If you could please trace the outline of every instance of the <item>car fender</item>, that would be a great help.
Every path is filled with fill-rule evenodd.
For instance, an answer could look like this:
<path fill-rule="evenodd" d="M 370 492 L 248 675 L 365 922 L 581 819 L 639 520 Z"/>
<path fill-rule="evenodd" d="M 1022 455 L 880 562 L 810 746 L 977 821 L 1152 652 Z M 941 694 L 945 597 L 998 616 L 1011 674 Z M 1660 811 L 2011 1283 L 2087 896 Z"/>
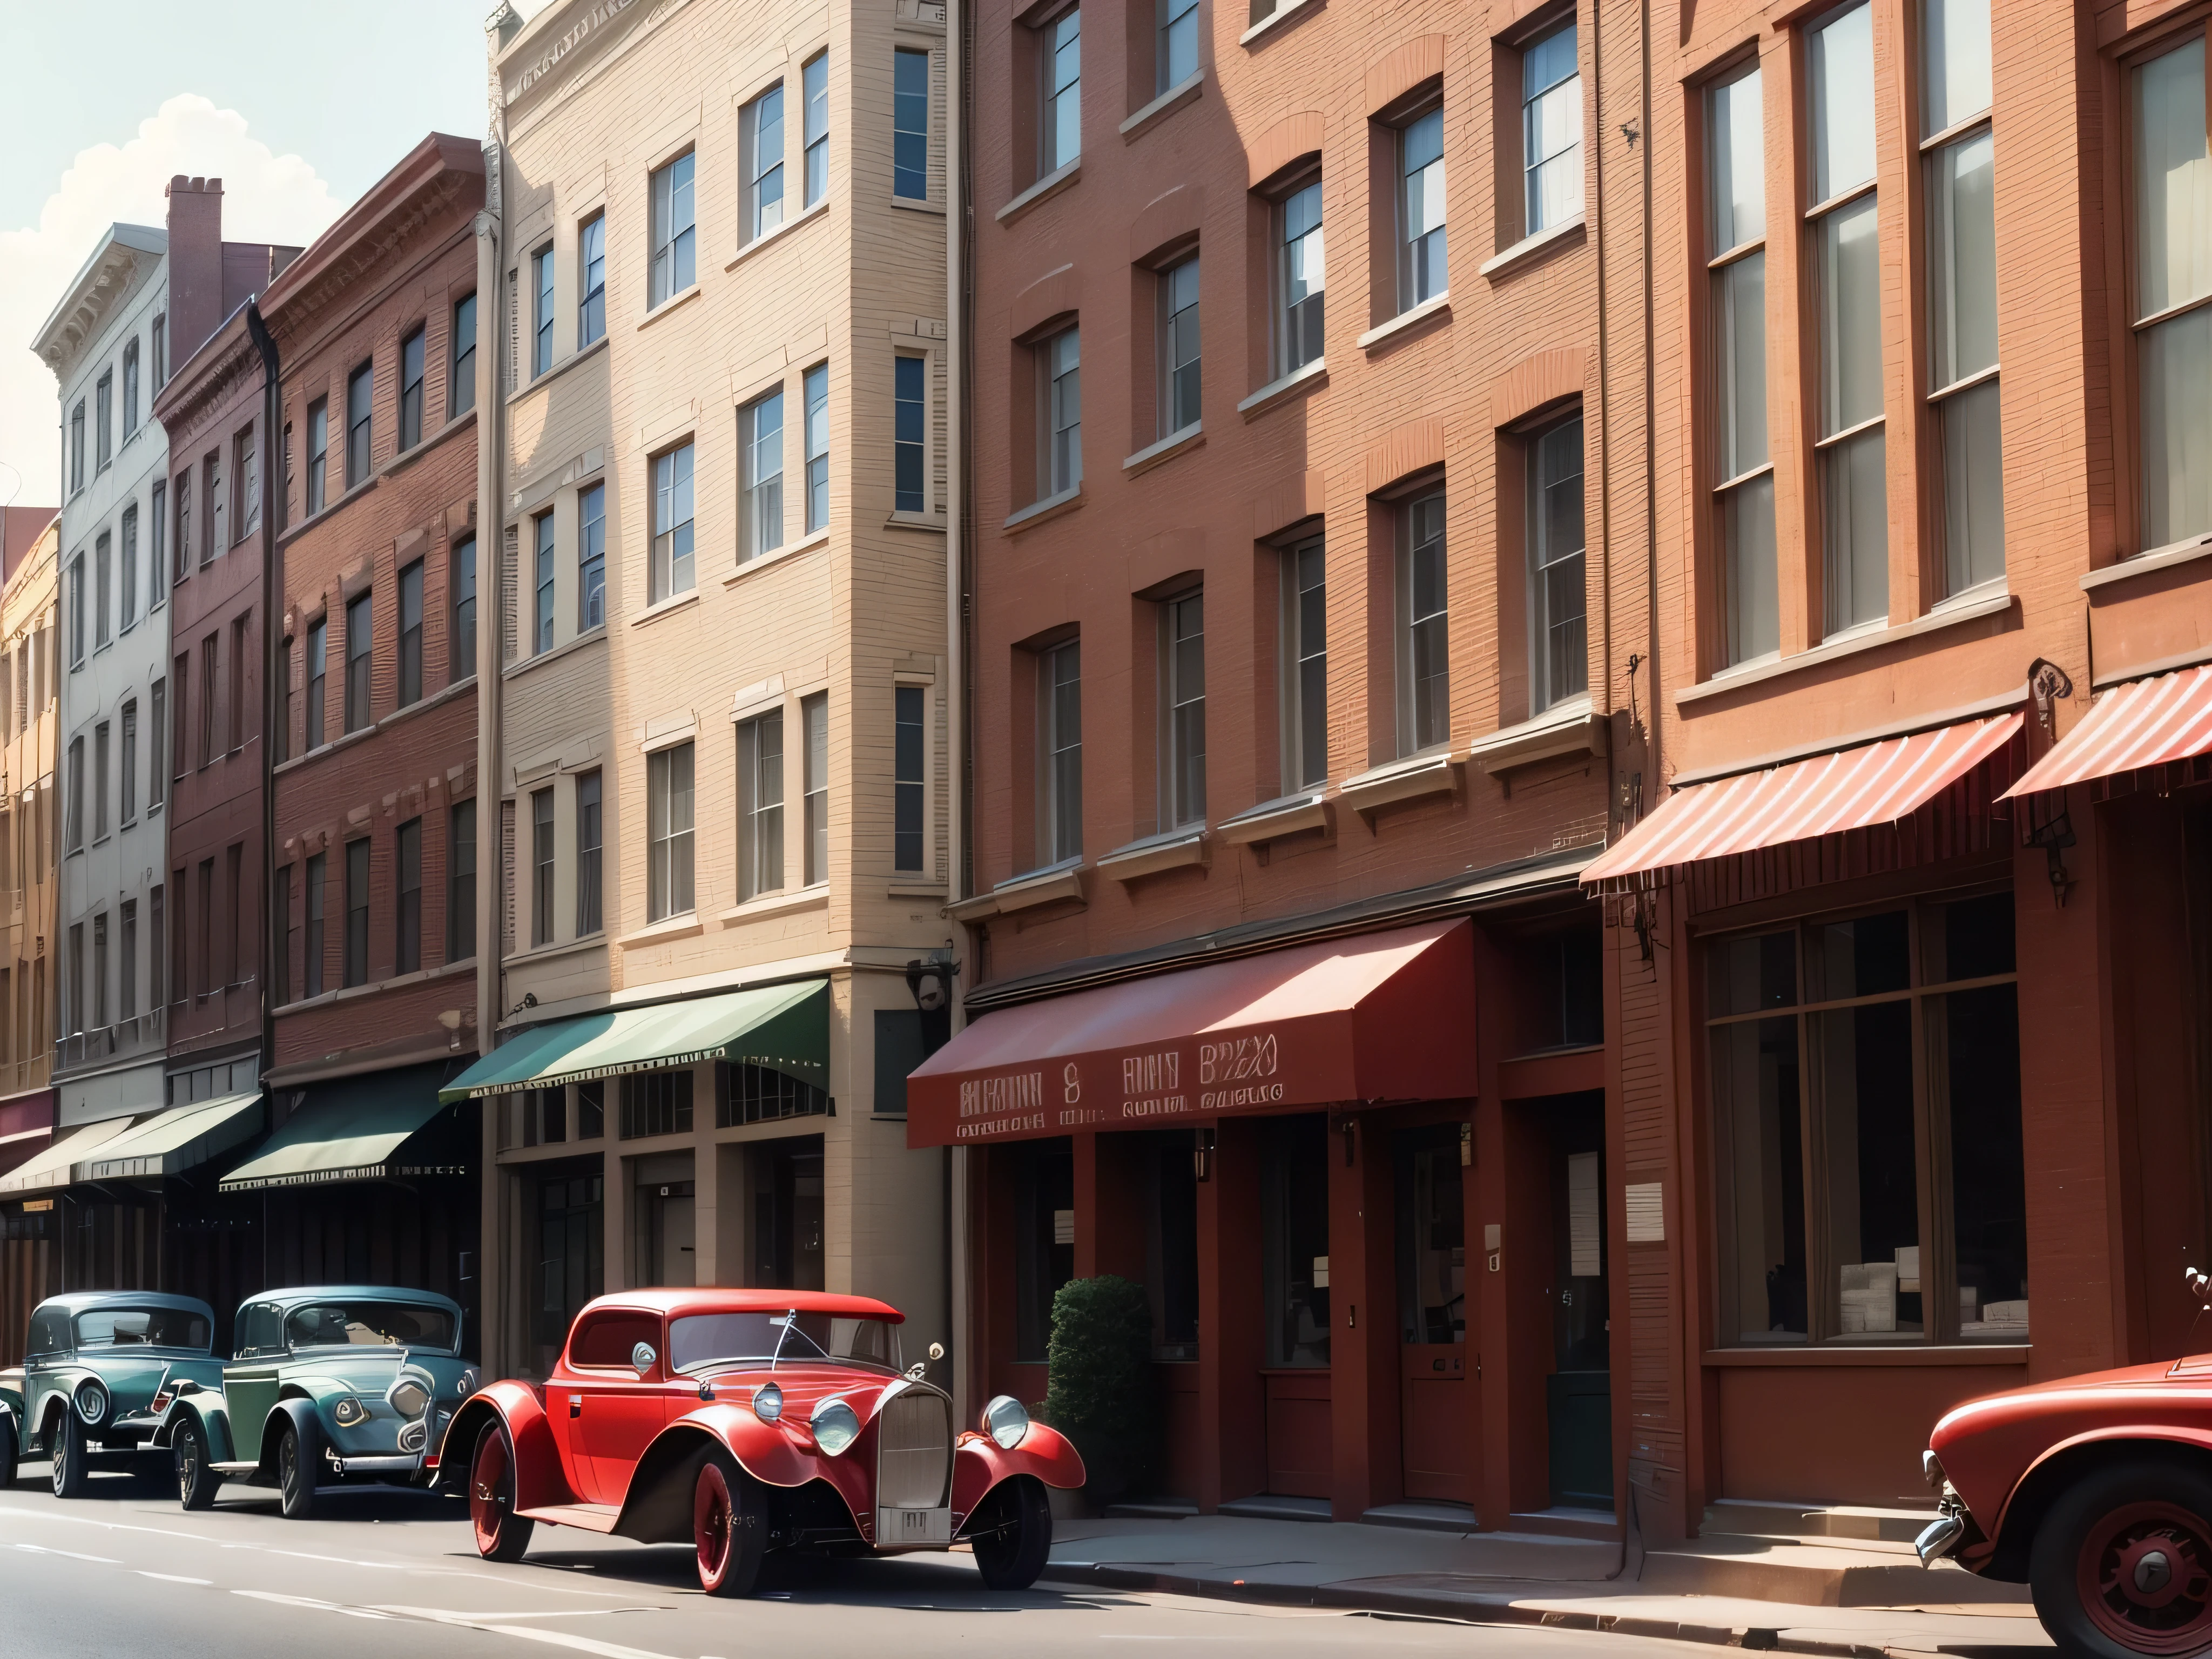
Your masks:
<path fill-rule="evenodd" d="M 1018 1474 L 1032 1474 L 1048 1487 L 1068 1489 L 1081 1487 L 1088 1478 L 1080 1455 L 1065 1436 L 1045 1424 L 1033 1421 L 1021 1442 L 1012 1449 L 1003 1449 L 985 1436 L 971 1431 L 963 1432 L 956 1444 L 952 1501 L 956 1528 L 981 1504 L 992 1488 Z"/>
<path fill-rule="evenodd" d="M 314 1401 L 295 1393 L 280 1398 L 271 1407 L 264 1425 L 257 1476 L 276 1479 L 276 1449 L 279 1429 L 288 1423 L 300 1437 L 303 1448 L 316 1449 L 325 1443 Z"/>
<path fill-rule="evenodd" d="M 2212 1455 L 2212 1432 L 2168 1424 L 2130 1423 L 2109 1425 L 2084 1431 L 2052 1443 L 2033 1462 L 2006 1494 L 1989 1533 L 1988 1559 L 2010 1553 L 2016 1540 L 2006 1537 L 2006 1528 L 2019 1520 L 2038 1524 L 2057 1488 L 2043 1491 L 2045 1477 L 2056 1477 L 2061 1486 L 2069 1477 L 2054 1468 L 2057 1462 L 2087 1449 L 2102 1446 L 2184 1447 Z M 2032 1546 L 2032 1539 L 2017 1540 L 2022 1550 Z"/>
<path fill-rule="evenodd" d="M 465 1493 L 477 1442 L 486 1425 L 495 1419 L 505 1424 L 514 1448 L 516 1510 L 576 1504 L 582 1500 L 568 1486 L 550 1421 L 537 1392 L 528 1383 L 502 1379 L 473 1392 L 456 1412 L 440 1444 L 436 1484 L 441 1491 Z"/>
<path fill-rule="evenodd" d="M 214 1462 L 233 1462 L 235 1455 L 226 1403 L 219 1392 L 204 1391 L 176 1397 L 167 1409 L 149 1443 L 157 1447 L 173 1447 L 175 1433 L 187 1418 L 197 1421 L 206 1441 L 208 1458 Z"/>
<path fill-rule="evenodd" d="M 764 1422 L 743 1406 L 719 1403 L 702 1406 L 667 1425 L 641 1454 L 625 1492 L 617 1534 L 643 1541 L 683 1541 L 690 1538 L 692 1486 L 702 1454 L 719 1444 L 750 1474 L 767 1486 L 792 1489 L 819 1479 L 836 1488 L 860 1527 L 863 1516 L 872 1523 L 870 1465 L 844 1457 L 830 1458 L 802 1443 L 781 1424 Z M 872 1536 L 872 1525 L 860 1529 Z"/>

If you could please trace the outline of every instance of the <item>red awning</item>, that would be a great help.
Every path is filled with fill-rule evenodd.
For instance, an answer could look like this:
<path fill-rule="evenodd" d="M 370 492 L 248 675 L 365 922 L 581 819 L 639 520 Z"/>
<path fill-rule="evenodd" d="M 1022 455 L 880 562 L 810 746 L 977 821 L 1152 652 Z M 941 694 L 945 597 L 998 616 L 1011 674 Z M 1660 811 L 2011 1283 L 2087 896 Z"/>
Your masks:
<path fill-rule="evenodd" d="M 1229 1113 L 1376 1101 L 1464 1098 L 1476 1093 L 1471 924 L 1463 918 L 1295 946 L 1040 1000 L 983 1015 L 908 1079 L 910 1147 L 1060 1135 L 1076 1129 L 1137 1129 L 1187 1125 Z"/>
<path fill-rule="evenodd" d="M 2212 752 L 2212 665 L 2127 683 L 2104 692 L 2081 722 L 2026 773 L 2006 793 L 2021 796 L 2191 759 Z"/>
<path fill-rule="evenodd" d="M 1633 878 L 1680 865 L 1741 854 L 1802 840 L 1890 823 L 1909 817 L 2008 744 L 2022 726 L 2022 715 L 2015 713 L 1884 741 L 1680 789 L 1582 873 L 1584 888 L 1629 885 Z"/>

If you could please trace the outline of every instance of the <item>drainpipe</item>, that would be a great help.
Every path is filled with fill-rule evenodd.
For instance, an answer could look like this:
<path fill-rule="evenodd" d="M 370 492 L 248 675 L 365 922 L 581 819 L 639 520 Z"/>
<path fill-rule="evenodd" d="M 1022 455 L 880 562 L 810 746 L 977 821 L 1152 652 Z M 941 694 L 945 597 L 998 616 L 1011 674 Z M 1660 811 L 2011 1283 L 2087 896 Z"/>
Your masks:
<path fill-rule="evenodd" d="M 262 537 L 260 612 L 263 633 L 263 695 L 260 786 L 261 872 L 272 872 L 275 867 L 274 738 L 280 717 L 282 645 L 276 606 L 281 586 L 277 578 L 278 508 L 281 503 L 282 389 L 279 352 L 254 296 L 247 301 L 246 327 L 262 361 L 264 380 L 259 516 Z M 272 884 L 264 879 L 261 902 L 263 921 L 258 985 L 260 1012 L 261 1072 L 264 1077 L 274 1066 L 273 966 L 286 946 L 270 890 Z"/>
<path fill-rule="evenodd" d="M 964 0 L 946 0 L 949 118 L 947 125 L 947 425 L 953 452 L 947 471 L 946 605 L 948 757 L 954 774 L 948 793 L 948 902 L 956 902 L 969 894 L 970 775 L 965 640 L 969 442 L 966 393 L 969 336 L 966 280 L 970 207 L 966 177 L 968 16 Z M 946 1203 L 947 1312 L 952 1325 L 952 1395 L 957 1422 L 968 1422 L 977 1407 L 978 1354 L 973 1334 L 969 1249 L 972 1169 L 969 1148 L 950 1148 Z M 956 1033 L 964 1024 L 960 995 L 961 972 L 956 968 L 950 983 L 951 1027 Z M 956 925 L 955 956 L 970 965 L 975 962 L 972 935 Z"/>
<path fill-rule="evenodd" d="M 475 537 L 477 588 L 476 647 L 478 722 L 477 757 L 476 1026 L 479 1055 L 491 1052 L 501 1007 L 502 980 L 498 902 L 503 882 L 499 836 L 501 696 L 500 642 L 501 547 L 500 448 L 502 428 L 498 362 L 504 338 L 500 276 L 503 233 L 501 119 L 495 92 L 491 134 L 484 143 L 485 206 L 474 218 L 477 276 L 476 378 L 477 480 Z M 495 1374 L 514 1369 L 505 1348 L 510 1334 L 503 1298 L 511 1273 L 501 1248 L 510 1236 L 501 1213 L 495 1105 L 480 1108 L 481 1180 L 477 1276 L 483 1361 Z"/>

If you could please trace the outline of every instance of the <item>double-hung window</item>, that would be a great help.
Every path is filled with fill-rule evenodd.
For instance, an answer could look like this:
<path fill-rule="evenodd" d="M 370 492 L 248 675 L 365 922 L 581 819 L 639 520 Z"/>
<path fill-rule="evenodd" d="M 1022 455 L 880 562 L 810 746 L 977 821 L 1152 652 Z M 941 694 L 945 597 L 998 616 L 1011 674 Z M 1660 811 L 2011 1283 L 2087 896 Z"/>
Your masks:
<path fill-rule="evenodd" d="M 70 463 L 69 489 L 72 495 L 83 488 L 85 478 L 86 412 L 84 402 L 81 398 L 74 407 L 70 418 L 69 453 Z"/>
<path fill-rule="evenodd" d="M 344 852 L 344 927 L 342 984 L 349 987 L 366 984 L 368 978 L 369 887 L 372 842 L 365 837 L 346 843 Z"/>
<path fill-rule="evenodd" d="M 802 70 L 804 165 L 805 168 L 804 205 L 809 209 L 826 197 L 829 156 L 829 54 L 823 52 L 807 62 Z"/>
<path fill-rule="evenodd" d="M 94 399 L 96 445 L 96 470 L 103 470 L 112 463 L 113 450 L 113 378 L 111 371 L 101 374 L 96 384 Z"/>
<path fill-rule="evenodd" d="M 1529 571 L 1531 715 L 1540 714 L 1554 704 L 1582 696 L 1587 688 L 1586 598 L 1584 576 L 1583 422 L 1579 414 L 1542 432 L 1528 445 L 1528 514 Z"/>
<path fill-rule="evenodd" d="M 119 822 L 126 826 L 135 822 L 137 816 L 138 707 L 135 700 L 125 702 L 120 713 L 119 765 Z"/>
<path fill-rule="evenodd" d="M 2142 549 L 2160 548 L 2212 532 L 2212 157 L 2207 157 L 2206 35 L 2202 34 L 2140 65 L 2132 73 L 2135 235 L 2133 319 L 2139 401 Z"/>
<path fill-rule="evenodd" d="M 926 689 L 918 685 L 898 685 L 894 688 L 895 744 L 894 750 L 894 870 L 903 872 L 920 872 L 924 869 L 926 783 Z"/>
<path fill-rule="evenodd" d="M 1923 9 L 1923 148 L 1928 209 L 1929 339 L 1931 394 L 1937 400 L 1942 447 L 1946 592 L 1953 595 L 2004 576 L 1996 328 L 1991 54 L 1989 0 L 1929 0 Z"/>
<path fill-rule="evenodd" d="M 648 755 L 648 921 L 655 921 L 694 910 L 694 744 L 686 742 Z"/>
<path fill-rule="evenodd" d="M 348 733 L 372 724 L 373 595 L 366 592 L 348 603 L 345 608 L 345 635 L 344 727 Z"/>
<path fill-rule="evenodd" d="M 1719 619 L 1713 644 L 1724 666 L 1775 653 L 1779 648 L 1779 613 L 1773 479 L 1767 425 L 1763 106 L 1761 72 L 1756 63 L 1712 86 L 1705 95 L 1710 313 L 1707 325 L 1713 391 L 1714 506 L 1719 549 L 1715 586 Z"/>
<path fill-rule="evenodd" d="M 693 286 L 696 280 L 695 154 L 687 151 L 650 175 L 650 236 L 649 306 L 656 307 Z"/>
<path fill-rule="evenodd" d="M 307 861 L 305 878 L 305 921 L 303 951 L 303 986 L 305 996 L 311 998 L 322 994 L 325 982 L 325 935 L 327 875 L 326 854 L 317 853 Z M 182 990 L 180 974 L 177 990 Z"/>
<path fill-rule="evenodd" d="M 119 573 L 120 581 L 119 629 L 128 629 L 137 621 L 139 595 L 138 566 L 139 552 L 139 512 L 135 503 L 126 507 L 121 518 Z"/>
<path fill-rule="evenodd" d="M 450 558 L 448 641 L 449 682 L 468 678 L 477 673 L 477 624 L 476 541 L 472 536 L 455 544 Z"/>
<path fill-rule="evenodd" d="M 86 656 L 86 613 L 88 600 L 86 591 L 87 577 L 84 556 L 81 553 L 72 561 L 69 573 L 69 595 L 70 611 L 69 627 L 70 659 L 72 669 L 81 667 Z"/>
<path fill-rule="evenodd" d="M 456 417 L 474 407 L 477 355 L 477 295 L 472 292 L 456 301 L 453 307 L 447 396 L 448 419 Z M 321 447 L 311 445 L 318 454 Z"/>
<path fill-rule="evenodd" d="M 422 966 L 422 819 L 418 817 L 399 826 L 395 840 L 396 885 L 394 972 L 400 975 L 417 971 Z"/>
<path fill-rule="evenodd" d="M 740 562 L 750 561 L 782 546 L 784 518 L 781 489 L 783 465 L 783 393 L 780 388 L 739 410 L 740 483 Z"/>
<path fill-rule="evenodd" d="M 653 463 L 653 528 L 648 600 L 653 604 L 695 587 L 693 537 L 693 446 L 688 442 L 656 458 Z"/>
<path fill-rule="evenodd" d="M 476 953 L 477 802 L 472 799 L 454 804 L 448 819 L 446 961 L 450 963 L 471 958 Z"/>
<path fill-rule="evenodd" d="M 830 427 L 828 408 L 828 365 L 818 364 L 805 372 L 803 382 L 805 412 L 805 527 L 808 535 L 827 527 L 830 516 Z"/>
<path fill-rule="evenodd" d="M 234 436 L 233 447 L 233 488 L 234 495 L 232 515 L 233 542 L 240 541 L 259 527 L 260 491 L 259 457 L 254 430 L 250 425 Z"/>
<path fill-rule="evenodd" d="M 423 561 L 416 560 L 398 574 L 399 623 L 397 700 L 398 707 L 407 707 L 420 700 L 423 694 Z"/>
<path fill-rule="evenodd" d="M 602 871 L 602 823 L 601 773 L 595 770 L 578 775 L 575 785 L 576 882 L 576 933 L 580 938 L 599 932 L 603 927 L 601 890 Z"/>
<path fill-rule="evenodd" d="M 1525 179 L 1524 235 L 1534 235 L 1563 224 L 1583 210 L 1583 173 L 1580 147 L 1583 122 L 1583 101 L 1578 68 L 1577 27 L 1571 22 L 1529 44 L 1522 52 L 1522 162 Z"/>
<path fill-rule="evenodd" d="M 1323 356 L 1325 269 L 1322 182 L 1316 176 L 1284 198 L 1276 212 L 1279 250 L 1276 281 L 1279 312 L 1279 374 L 1288 374 Z"/>
<path fill-rule="evenodd" d="M 1055 495 L 1073 489 L 1082 479 L 1080 352 L 1079 328 L 1070 327 L 1043 343 L 1037 354 L 1042 384 L 1040 387 L 1040 477 L 1044 485 L 1040 495 Z"/>
<path fill-rule="evenodd" d="M 556 593 L 556 526 L 554 512 L 549 510 L 534 518 L 532 524 L 534 554 L 534 602 L 532 653 L 539 654 L 551 650 L 554 641 L 554 611 Z"/>
<path fill-rule="evenodd" d="M 1159 348 L 1158 431 L 1163 438 L 1199 424 L 1201 407 L 1201 368 L 1200 342 L 1200 259 L 1195 254 L 1161 271 L 1157 279 Z"/>
<path fill-rule="evenodd" d="M 345 483 L 349 489 L 365 481 L 370 473 L 374 377 L 373 364 L 363 363 L 349 375 L 346 392 Z"/>
<path fill-rule="evenodd" d="M 550 243 L 531 255 L 533 296 L 532 364 L 532 377 L 544 374 L 553 367 L 553 313 L 556 302 L 556 269 L 554 248 Z"/>
<path fill-rule="evenodd" d="M 605 620 L 605 520 L 604 484 L 593 484 L 578 494 L 578 634 L 602 626 Z"/>
<path fill-rule="evenodd" d="M 1160 829 L 1166 830 L 1203 821 L 1206 813 L 1206 766 L 1204 594 L 1201 589 L 1165 601 L 1161 606 L 1161 706 L 1163 710 Z"/>
<path fill-rule="evenodd" d="M 530 938 L 534 947 L 552 943 L 555 931 L 556 867 L 555 790 L 548 787 L 533 792 L 530 797 L 532 828 L 531 859 L 532 896 Z"/>
<path fill-rule="evenodd" d="M 918 356 L 902 355 L 895 356 L 894 443 L 895 511 L 921 513 L 926 511 L 926 396 L 927 360 Z"/>
<path fill-rule="evenodd" d="M 1042 118 L 1040 123 L 1039 177 L 1048 174 L 1078 160 L 1081 149 L 1080 8 L 1072 8 L 1044 25 L 1040 33 L 1042 84 Z"/>
<path fill-rule="evenodd" d="M 1040 779 L 1039 852 L 1042 861 L 1049 865 L 1079 856 L 1083 847 L 1082 709 L 1079 641 L 1073 640 L 1043 652 L 1038 664 Z"/>
<path fill-rule="evenodd" d="M 327 504 L 328 420 L 327 398 L 315 400 L 309 409 L 307 424 L 307 450 L 305 483 L 307 516 L 313 516 L 324 511 Z"/>
<path fill-rule="evenodd" d="M 1190 79 L 1199 72 L 1199 0 L 1158 0 L 1158 43 L 1156 52 L 1156 94 L 1164 93 Z M 1264 9 L 1271 12 L 1274 7 L 1272 0 Z"/>
<path fill-rule="evenodd" d="M 740 724 L 738 729 L 738 896 L 741 901 L 782 888 L 783 716 L 779 709 Z"/>
<path fill-rule="evenodd" d="M 746 160 L 746 233 L 749 241 L 775 229 L 784 222 L 785 176 L 784 173 L 783 86 L 779 82 L 747 106 L 743 125 Z"/>
<path fill-rule="evenodd" d="M 94 802 L 93 836 L 95 842 L 106 839 L 111 829 L 112 728 L 109 722 L 102 721 L 96 725 L 94 735 L 93 791 Z"/>
<path fill-rule="evenodd" d="M 580 350 L 600 339 L 605 334 L 605 216 L 602 212 L 587 220 L 580 229 L 578 241 L 579 301 L 576 346 Z"/>
<path fill-rule="evenodd" d="M 1286 549 L 1282 555 L 1281 580 L 1284 793 L 1319 786 L 1328 776 L 1326 550 L 1324 540 L 1316 536 Z"/>
<path fill-rule="evenodd" d="M 64 847 L 69 852 L 81 851 L 84 846 L 83 804 L 85 784 L 84 739 L 81 736 L 71 740 L 68 750 Z"/>
<path fill-rule="evenodd" d="M 122 438 L 126 442 L 134 434 L 139 423 L 140 384 L 140 362 L 138 343 L 135 338 L 126 344 L 123 356 Z"/>
<path fill-rule="evenodd" d="M 1446 292 L 1448 283 L 1443 110 L 1440 104 L 1407 123 L 1399 133 L 1401 264 L 1400 276 L 1400 308 L 1407 310 Z"/>
<path fill-rule="evenodd" d="M 1401 510 L 1397 580 L 1399 714 L 1401 754 L 1417 753 L 1448 743 L 1450 731 L 1448 610 L 1444 521 L 1445 495 L 1441 488 L 1413 496 Z"/>
<path fill-rule="evenodd" d="M 803 762 L 803 883 L 809 886 L 829 880 L 829 744 L 828 696 L 825 691 L 804 698 L 799 704 L 804 745 Z"/>
<path fill-rule="evenodd" d="M 902 48 L 894 52 L 894 198 L 925 201 L 928 196 L 931 54 L 927 51 Z"/>
<path fill-rule="evenodd" d="M 328 625 L 326 617 L 319 619 L 309 628 L 307 647 L 307 700 L 304 748 L 310 750 L 326 742 L 325 709 Z"/>
<path fill-rule="evenodd" d="M 1873 27 L 1869 0 L 1862 0 L 1813 29 L 1808 41 L 1814 198 L 1813 235 L 1820 364 L 1818 438 L 1825 570 L 1823 633 L 1827 636 L 1887 617 L 1888 600 L 1880 255 L 1877 222 Z"/>
<path fill-rule="evenodd" d="M 111 619 L 113 584 L 112 536 L 103 530 L 94 540 L 94 631 L 95 648 L 106 647 L 112 640 Z"/>
<path fill-rule="evenodd" d="M 426 392 L 426 328 L 418 325 L 402 343 L 400 356 L 400 392 L 398 448 L 404 453 L 422 441 Z"/>

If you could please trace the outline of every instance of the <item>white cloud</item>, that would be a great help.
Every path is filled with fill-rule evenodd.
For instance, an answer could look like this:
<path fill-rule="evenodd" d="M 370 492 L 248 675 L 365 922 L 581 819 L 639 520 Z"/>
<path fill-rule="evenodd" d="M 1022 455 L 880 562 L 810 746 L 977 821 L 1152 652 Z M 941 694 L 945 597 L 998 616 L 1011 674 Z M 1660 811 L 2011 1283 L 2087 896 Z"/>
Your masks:
<path fill-rule="evenodd" d="M 28 344 L 110 224 L 118 221 L 161 227 L 166 223 L 166 187 L 173 175 L 219 177 L 223 180 L 225 240 L 305 245 L 329 226 L 344 208 L 309 163 L 297 155 L 279 156 L 249 135 L 246 119 L 197 94 L 172 96 L 122 145 L 102 143 L 80 152 L 42 208 L 35 228 L 0 231 L 0 501 L 52 505 L 60 500 L 57 384 Z"/>

